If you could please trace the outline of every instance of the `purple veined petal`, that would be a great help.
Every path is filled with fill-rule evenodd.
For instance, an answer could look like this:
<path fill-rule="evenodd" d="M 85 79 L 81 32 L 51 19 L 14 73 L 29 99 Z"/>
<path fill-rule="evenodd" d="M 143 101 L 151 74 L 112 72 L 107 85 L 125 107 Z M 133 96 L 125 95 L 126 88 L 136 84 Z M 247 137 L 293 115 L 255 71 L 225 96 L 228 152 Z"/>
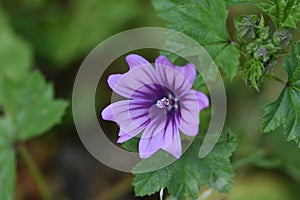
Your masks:
<path fill-rule="evenodd" d="M 131 96 L 132 99 L 144 99 L 151 100 L 154 102 L 155 102 L 159 99 L 163 98 L 165 95 L 165 88 L 162 86 L 158 84 L 147 84 L 149 85 L 145 85 L 135 90 L 135 91 Z"/>
<path fill-rule="evenodd" d="M 188 80 L 189 81 L 192 86 L 194 82 L 196 78 L 197 73 L 196 70 L 196 69 L 194 65 L 190 63 L 187 63 L 187 64 L 181 67 L 179 66 L 174 66 L 176 70 L 180 71 Z"/>
<path fill-rule="evenodd" d="M 112 90 L 115 90 L 116 85 L 117 85 L 119 80 L 120 80 L 123 75 L 124 74 L 113 74 L 109 76 L 107 81 L 109 86 Z"/>
<path fill-rule="evenodd" d="M 121 130 L 129 135 L 134 136 L 143 130 L 150 122 L 149 110 L 153 103 L 152 101 L 140 100 L 123 100 L 111 104 L 105 108 L 102 112 L 102 115 L 103 119 L 108 120 L 114 121 L 119 125 Z"/>
<path fill-rule="evenodd" d="M 155 62 L 155 66 L 158 65 L 160 65 L 172 67 L 174 66 L 166 56 L 162 55 L 160 55 L 160 56 L 156 58 Z"/>
<path fill-rule="evenodd" d="M 163 133 L 163 130 L 165 127 L 167 116 L 167 115 L 162 109 L 158 109 L 156 106 L 152 106 L 150 110 L 151 120 L 150 124 L 146 127 L 140 139 L 139 146 L 139 154 L 141 158 L 148 158 L 163 146 L 166 146 Z"/>
<path fill-rule="evenodd" d="M 113 121 L 115 121 L 113 117 L 113 114 L 111 105 L 108 105 L 107 107 L 102 110 L 101 115 L 104 120 Z"/>
<path fill-rule="evenodd" d="M 192 86 L 193 84 L 193 83 L 196 78 L 196 74 L 197 74 L 195 66 L 189 63 L 181 67 L 182 66 L 177 66 L 172 64 L 166 56 L 162 55 L 156 58 L 155 62 L 156 67 L 158 65 L 168 66 L 171 67 L 180 73 L 185 76 L 185 77 L 189 82 Z"/>
<path fill-rule="evenodd" d="M 153 136 L 149 138 L 141 138 L 139 144 L 139 154 L 140 158 L 145 159 L 149 158 L 150 157 L 161 148 L 164 146 L 166 146 L 162 130 L 160 133 Z"/>
<path fill-rule="evenodd" d="M 140 140 L 139 145 L 139 154 L 141 158 L 148 158 L 152 155 L 157 151 L 166 147 L 172 142 L 175 137 L 179 132 L 178 128 L 177 126 L 178 122 L 172 114 L 168 113 L 168 114 L 161 115 L 157 115 L 145 129 Z M 161 108 L 157 110 L 161 111 Z"/>
<path fill-rule="evenodd" d="M 179 128 L 184 134 L 189 136 L 193 136 L 197 135 L 198 131 L 198 127 L 200 122 L 199 117 L 200 108 L 197 95 L 194 90 L 189 90 L 180 100 L 180 123 Z"/>
<path fill-rule="evenodd" d="M 149 113 L 150 118 L 150 122 L 142 134 L 142 139 L 148 139 L 155 135 L 159 134 L 165 127 L 166 125 L 167 117 L 167 113 L 162 109 L 157 108 L 155 105 L 151 107 Z"/>
<path fill-rule="evenodd" d="M 119 139 L 118 137 L 117 143 L 123 143 L 133 138 L 134 137 L 140 133 L 138 132 L 134 135 L 130 135 L 126 133 L 120 129 L 119 134 L 118 133 Z"/>
<path fill-rule="evenodd" d="M 183 95 L 188 91 L 190 90 L 192 86 L 183 74 L 182 74 L 173 68 L 169 66 L 157 64 L 156 67 L 156 73 L 158 78 L 161 85 L 163 85 L 173 92 L 178 96 L 182 96 Z"/>
<path fill-rule="evenodd" d="M 131 54 L 126 57 L 126 61 L 128 64 L 131 70 L 132 69 L 136 67 L 151 67 L 152 69 L 152 65 L 144 58 L 136 54 Z"/>
<path fill-rule="evenodd" d="M 177 130 L 178 130 L 176 134 L 175 132 L 175 136 L 172 141 L 168 146 L 162 148 L 166 151 L 172 155 L 176 158 L 179 159 L 182 153 L 182 149 L 181 140 L 178 128 Z"/>
<path fill-rule="evenodd" d="M 207 96 L 201 92 L 194 90 L 194 91 L 197 96 L 199 107 L 200 111 L 201 110 L 209 106 L 209 100 Z"/>
<path fill-rule="evenodd" d="M 132 69 L 130 69 L 127 73 L 123 74 L 121 78 L 119 79 L 118 80 L 116 85 L 114 85 L 114 91 L 121 95 L 122 96 L 128 98 L 132 98 L 133 94 L 140 90 L 140 88 L 147 86 L 153 86 L 153 85 L 158 83 L 156 76 L 156 74 L 154 69 L 151 65 L 151 67 L 136 67 Z M 157 89 L 155 87 L 151 89 L 154 91 Z M 115 78 L 116 79 L 119 77 Z"/>

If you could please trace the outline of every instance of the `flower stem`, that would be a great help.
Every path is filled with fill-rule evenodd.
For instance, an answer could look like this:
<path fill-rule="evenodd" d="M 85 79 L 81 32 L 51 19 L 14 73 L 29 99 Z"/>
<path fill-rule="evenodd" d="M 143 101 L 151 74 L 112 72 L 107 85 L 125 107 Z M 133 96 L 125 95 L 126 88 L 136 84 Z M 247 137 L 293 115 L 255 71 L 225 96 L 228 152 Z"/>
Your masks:
<path fill-rule="evenodd" d="M 267 74 L 266 77 L 267 78 L 270 80 L 274 80 L 279 82 L 285 85 L 287 83 L 285 81 L 278 77 L 270 74 Z"/>
<path fill-rule="evenodd" d="M 36 182 L 38 188 L 40 192 L 41 196 L 43 200 L 53 200 L 51 193 L 41 172 L 37 165 L 28 151 L 23 145 L 21 145 L 18 150 L 21 157 L 24 161 L 28 168 L 31 174 L 34 178 Z"/>
<path fill-rule="evenodd" d="M 233 168 L 236 169 L 249 165 L 256 163 L 257 161 L 263 157 L 263 152 L 259 151 L 255 152 L 255 153 L 248 156 L 235 161 L 234 163 L 233 161 Z"/>

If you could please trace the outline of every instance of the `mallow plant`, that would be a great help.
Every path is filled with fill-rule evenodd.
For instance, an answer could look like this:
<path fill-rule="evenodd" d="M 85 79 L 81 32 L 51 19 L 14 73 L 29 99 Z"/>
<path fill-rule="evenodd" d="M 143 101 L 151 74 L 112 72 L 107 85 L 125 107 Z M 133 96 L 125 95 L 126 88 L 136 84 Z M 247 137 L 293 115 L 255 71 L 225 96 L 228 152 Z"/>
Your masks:
<path fill-rule="evenodd" d="M 127 99 L 108 104 L 101 112 L 102 119 L 117 122 L 120 128 L 117 142 L 122 144 L 123 148 L 138 154 L 142 160 L 137 166 L 156 164 L 162 160 L 155 160 L 155 156 L 161 152 L 175 159 L 170 165 L 151 171 L 140 173 L 135 167 L 132 172 L 135 176 L 133 183 L 135 196 L 146 196 L 160 192 L 161 200 L 166 190 L 172 199 L 183 200 L 200 200 L 199 194 L 203 188 L 210 188 L 223 193 L 229 192 L 233 185 L 234 172 L 231 157 L 238 146 L 238 135 L 229 129 L 223 132 L 211 151 L 204 157 L 199 157 L 199 150 L 203 143 L 211 111 L 210 97 L 204 82 L 193 63 L 176 64 L 176 56 L 163 51 L 154 61 L 154 66 L 145 58 L 136 54 L 128 54 L 125 59 L 130 69 L 126 73 L 109 75 L 107 82 L 111 89 Z M 241 0 L 151 0 L 158 16 L 165 21 L 167 28 L 182 32 L 203 46 L 219 69 L 224 79 L 230 80 L 240 78 L 249 89 L 259 96 L 266 81 L 276 81 L 282 84 L 282 90 L 277 98 L 263 106 L 260 128 L 262 133 L 282 134 L 285 144 L 300 147 L 300 42 L 296 40 L 293 34 L 300 19 L 300 0 L 267 0 L 263 1 Z M 68 104 L 66 101 L 54 98 L 53 86 L 47 82 L 41 72 L 30 68 L 33 64 L 33 53 L 29 44 L 14 33 L 3 13 L 0 13 L 0 39 L 7 42 L 0 45 L 0 199 L 7 200 L 14 199 L 16 176 L 17 154 L 24 161 L 37 183 L 42 199 L 54 199 L 41 173 L 24 144 L 28 140 L 40 136 L 60 121 Z M 237 6 L 255 6 L 261 10 L 259 14 L 248 14 L 229 19 L 230 8 Z M 300 170 L 291 163 L 287 168 L 292 176 L 300 180 Z M 276 73 L 275 66 L 283 69 L 287 75 Z M 229 34 L 228 24 L 233 24 L 234 31 Z M 247 164 L 249 159 L 245 158 L 242 163 Z M 258 159 L 250 155 L 250 161 Z M 186 143 L 189 138 L 193 138 L 187 146 Z M 17 60 L 10 55 L 18 55 Z"/>
<path fill-rule="evenodd" d="M 200 119 L 209 117 L 209 112 L 201 113 L 210 108 L 209 95 L 200 74 L 196 73 L 195 66 L 191 63 L 186 63 L 182 66 L 175 65 L 176 55 L 162 51 L 160 56 L 156 57 L 154 67 L 144 58 L 135 54 L 130 54 L 125 58 L 130 70 L 124 74 L 113 74 L 109 76 L 107 82 L 112 90 L 127 99 L 110 104 L 102 112 L 103 119 L 116 122 L 120 127 L 118 143 L 122 143 L 124 148 L 137 153 L 144 160 L 138 165 L 151 164 L 155 159 L 150 162 L 144 162 L 162 151 L 176 158 L 174 162 L 167 166 L 150 172 L 140 173 L 133 169 L 135 176 L 133 183 L 136 196 L 145 196 L 160 192 L 161 199 L 165 188 L 173 199 L 183 200 L 188 199 L 193 200 L 200 199 L 199 194 L 202 188 L 211 188 L 223 193 L 229 192 L 232 186 L 234 173 L 230 158 L 238 145 L 237 135 L 229 129 L 223 133 L 210 153 L 205 157 L 199 157 L 198 153 L 204 138 L 205 124 L 203 129 L 199 129 Z M 283 87 L 282 91 L 274 101 L 268 103 L 262 108 L 263 114 L 260 125 L 262 134 L 272 132 L 279 128 L 286 141 L 294 141 L 294 145 L 300 148 L 300 43 L 293 38 L 292 30 L 297 28 L 297 23 L 300 19 L 300 1 L 294 0 L 273 0 L 259 1 L 243 0 L 239 1 L 231 0 L 152 0 L 153 5 L 159 17 L 166 21 L 166 27 L 186 34 L 203 46 L 220 70 L 223 77 L 231 80 L 236 77 L 241 78 L 246 86 L 258 95 L 266 81 L 279 81 Z M 259 14 L 251 14 L 238 16 L 233 19 L 228 19 L 230 6 L 255 6 L 261 10 Z M 189 147 L 183 151 L 182 138 L 195 137 Z M 283 68 L 287 75 L 287 79 L 274 71 L 276 66 Z M 229 34 L 228 21 L 232 20 L 234 32 Z M 271 19 L 270 23 L 266 23 L 266 18 Z M 278 65 L 280 59 L 284 62 Z"/>

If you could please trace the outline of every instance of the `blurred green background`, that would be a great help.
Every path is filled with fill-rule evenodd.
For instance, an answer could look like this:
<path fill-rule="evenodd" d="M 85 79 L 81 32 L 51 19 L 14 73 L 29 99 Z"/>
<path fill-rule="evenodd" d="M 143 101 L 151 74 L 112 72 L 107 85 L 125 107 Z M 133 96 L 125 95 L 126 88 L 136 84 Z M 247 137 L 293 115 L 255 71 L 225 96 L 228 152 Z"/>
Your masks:
<path fill-rule="evenodd" d="M 122 31 L 134 28 L 148 26 L 164 26 L 164 24 L 156 15 L 149 0 L 51 0 L 2 0 L 0 4 L 0 74 L 2 67 L 8 63 L 13 65 L 20 66 L 20 70 L 12 72 L 12 76 L 16 73 L 22 73 L 22 66 L 28 65 L 41 71 L 48 81 L 54 84 L 56 97 L 71 100 L 72 86 L 78 69 L 85 56 L 99 43 L 109 37 Z M 274 82 L 267 82 L 260 94 L 250 91 L 237 76 L 232 82 L 226 82 L 228 101 L 227 126 L 237 133 L 240 140 L 239 147 L 233 157 L 233 163 L 236 170 L 236 176 L 231 194 L 221 195 L 214 191 L 207 199 L 220 200 L 297 200 L 300 195 L 300 150 L 292 143 L 286 143 L 279 132 L 264 136 L 260 130 L 260 117 L 262 113 L 262 107 L 265 103 L 274 99 L 279 93 L 281 85 Z M 43 172 L 55 199 L 70 200 L 98 199 L 107 200 L 158 199 L 158 195 L 142 198 L 135 198 L 131 185 L 132 175 L 115 171 L 95 160 L 85 149 L 77 135 L 72 119 L 71 111 L 69 107 L 60 125 L 49 131 L 46 135 L 27 142 L 26 145 Z M 18 159 L 16 199 L 41 199 L 35 183 L 22 161 Z M 126 71 L 127 67 L 123 56 L 112 64 L 100 81 L 101 91 L 97 96 L 100 104 L 95 106 L 100 110 L 109 103 L 110 90 L 107 85 L 105 80 L 110 73 L 121 73 Z M 228 26 L 232 33 L 232 17 L 244 14 L 261 13 L 256 8 L 248 7 L 233 7 L 231 11 Z M 112 141 L 116 141 L 118 129 L 114 123 L 100 121 Z M 150 50 L 143 50 L 138 52 L 152 62 L 158 52 Z M 198 199 L 203 199 L 202 193 Z"/>

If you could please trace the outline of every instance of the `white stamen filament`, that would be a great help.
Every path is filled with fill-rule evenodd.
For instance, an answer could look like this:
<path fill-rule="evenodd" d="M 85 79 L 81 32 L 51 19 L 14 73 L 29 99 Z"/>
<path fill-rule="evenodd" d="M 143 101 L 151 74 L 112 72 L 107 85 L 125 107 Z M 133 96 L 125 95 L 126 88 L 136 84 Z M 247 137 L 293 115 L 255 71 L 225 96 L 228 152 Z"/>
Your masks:
<path fill-rule="evenodd" d="M 163 199 L 164 188 L 161 188 L 160 193 L 160 200 L 164 200 Z"/>

